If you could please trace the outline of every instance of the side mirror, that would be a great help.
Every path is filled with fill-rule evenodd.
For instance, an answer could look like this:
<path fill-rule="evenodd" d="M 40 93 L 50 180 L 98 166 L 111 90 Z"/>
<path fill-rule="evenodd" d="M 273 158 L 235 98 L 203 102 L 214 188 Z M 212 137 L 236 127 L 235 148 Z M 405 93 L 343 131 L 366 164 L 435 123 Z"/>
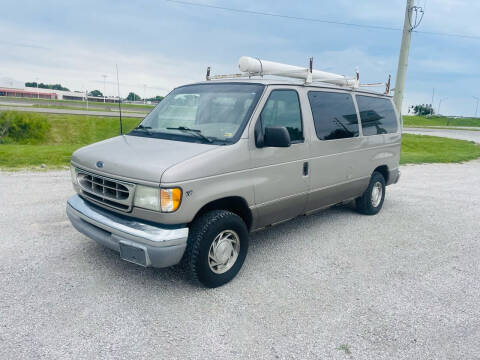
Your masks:
<path fill-rule="evenodd" d="M 291 145 L 291 141 L 289 133 L 286 127 L 266 127 L 264 137 L 264 146 L 269 147 L 288 147 Z"/>

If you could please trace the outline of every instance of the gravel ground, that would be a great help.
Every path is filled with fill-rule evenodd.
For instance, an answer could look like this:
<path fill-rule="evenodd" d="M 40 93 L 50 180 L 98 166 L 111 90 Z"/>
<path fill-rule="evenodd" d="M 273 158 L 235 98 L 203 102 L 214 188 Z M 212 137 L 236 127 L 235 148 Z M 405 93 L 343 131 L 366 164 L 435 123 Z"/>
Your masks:
<path fill-rule="evenodd" d="M 254 234 L 244 267 L 236 279 L 223 287 L 211 290 L 201 288 L 184 280 L 184 275 L 179 269 L 144 269 L 120 260 L 117 254 L 86 238 L 72 228 L 65 215 L 65 201 L 73 193 L 67 172 L 29 173 L 0 173 L 0 288 L 0 359 L 70 358 L 81 359 L 103 358 L 214 359 L 480 359 L 480 253 L 478 220 L 480 216 L 480 160 L 463 164 L 405 166 L 399 184 L 389 187 L 382 213 L 372 217 L 359 215 L 347 206 L 334 208 Z"/>
<path fill-rule="evenodd" d="M 455 139 L 471 141 L 478 143 L 480 143 L 480 131 L 477 130 L 480 128 L 468 128 L 467 130 L 453 129 L 446 129 L 424 128 L 404 128 L 403 131 L 404 133 L 435 136 L 451 138 Z"/>

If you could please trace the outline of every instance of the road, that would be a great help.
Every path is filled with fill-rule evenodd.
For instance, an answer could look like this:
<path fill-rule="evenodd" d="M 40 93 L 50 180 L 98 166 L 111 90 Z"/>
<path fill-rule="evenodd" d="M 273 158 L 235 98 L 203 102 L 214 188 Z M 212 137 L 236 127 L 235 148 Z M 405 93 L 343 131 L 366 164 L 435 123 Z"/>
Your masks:
<path fill-rule="evenodd" d="M 180 269 L 145 269 L 120 260 L 116 253 L 97 244 L 74 230 L 65 216 L 65 201 L 73 192 L 68 172 L 0 173 L 0 289 L 0 359 L 131 359 L 135 358 L 184 359 L 478 359 L 480 352 L 480 253 L 478 220 L 480 216 L 480 160 L 462 164 L 404 165 L 400 183 L 389 187 L 383 210 L 376 216 L 361 216 L 347 206 L 334 208 L 308 217 L 303 217 L 252 235 L 250 249 L 244 267 L 235 280 L 220 288 L 208 290 L 186 281 Z"/>
<path fill-rule="evenodd" d="M 422 128 L 404 128 L 403 131 L 405 133 L 425 135 L 453 138 L 462 140 L 473 141 L 480 144 L 480 128 L 476 128 L 476 130 L 469 130 L 449 129 Z"/>
<path fill-rule="evenodd" d="M 45 108 L 36 108 L 25 106 L 0 106 L 0 111 L 5 110 L 10 110 L 28 112 L 46 113 L 61 114 L 84 115 L 99 116 L 118 117 L 120 112 L 108 111 L 93 111 L 81 110 L 67 109 Z M 124 111 L 122 111 L 122 115 L 126 117 L 144 118 L 148 113 L 138 113 L 127 110 Z"/>

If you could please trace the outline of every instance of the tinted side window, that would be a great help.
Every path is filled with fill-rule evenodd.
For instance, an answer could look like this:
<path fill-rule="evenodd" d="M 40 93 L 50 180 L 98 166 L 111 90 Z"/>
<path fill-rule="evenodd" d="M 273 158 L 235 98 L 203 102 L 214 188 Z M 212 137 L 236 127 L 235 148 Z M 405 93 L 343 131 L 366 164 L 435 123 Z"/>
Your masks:
<path fill-rule="evenodd" d="M 359 135 L 358 119 L 352 96 L 352 94 L 313 91 L 309 91 L 308 96 L 313 116 L 316 133 L 320 140 L 328 140 L 355 137 Z"/>
<path fill-rule="evenodd" d="M 361 96 L 357 95 L 356 97 L 361 119 L 363 135 L 365 136 L 390 133 L 393 133 L 397 131 L 397 118 L 392 104 L 389 99 L 366 96 Z"/>
<path fill-rule="evenodd" d="M 293 90 L 273 90 L 270 95 L 263 109 L 261 114 L 262 130 L 269 126 L 276 127 L 286 127 L 290 135 L 291 141 L 299 141 L 303 140 L 302 121 L 299 98 L 297 92 Z"/>

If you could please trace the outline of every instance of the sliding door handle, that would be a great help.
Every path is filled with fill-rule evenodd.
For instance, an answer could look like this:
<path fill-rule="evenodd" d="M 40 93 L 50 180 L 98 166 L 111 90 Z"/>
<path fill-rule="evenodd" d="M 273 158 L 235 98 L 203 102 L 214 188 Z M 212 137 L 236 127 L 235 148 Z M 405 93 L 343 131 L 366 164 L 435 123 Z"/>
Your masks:
<path fill-rule="evenodd" d="M 309 166 L 308 162 L 304 162 L 303 165 L 303 176 L 308 176 L 309 170 Z"/>

